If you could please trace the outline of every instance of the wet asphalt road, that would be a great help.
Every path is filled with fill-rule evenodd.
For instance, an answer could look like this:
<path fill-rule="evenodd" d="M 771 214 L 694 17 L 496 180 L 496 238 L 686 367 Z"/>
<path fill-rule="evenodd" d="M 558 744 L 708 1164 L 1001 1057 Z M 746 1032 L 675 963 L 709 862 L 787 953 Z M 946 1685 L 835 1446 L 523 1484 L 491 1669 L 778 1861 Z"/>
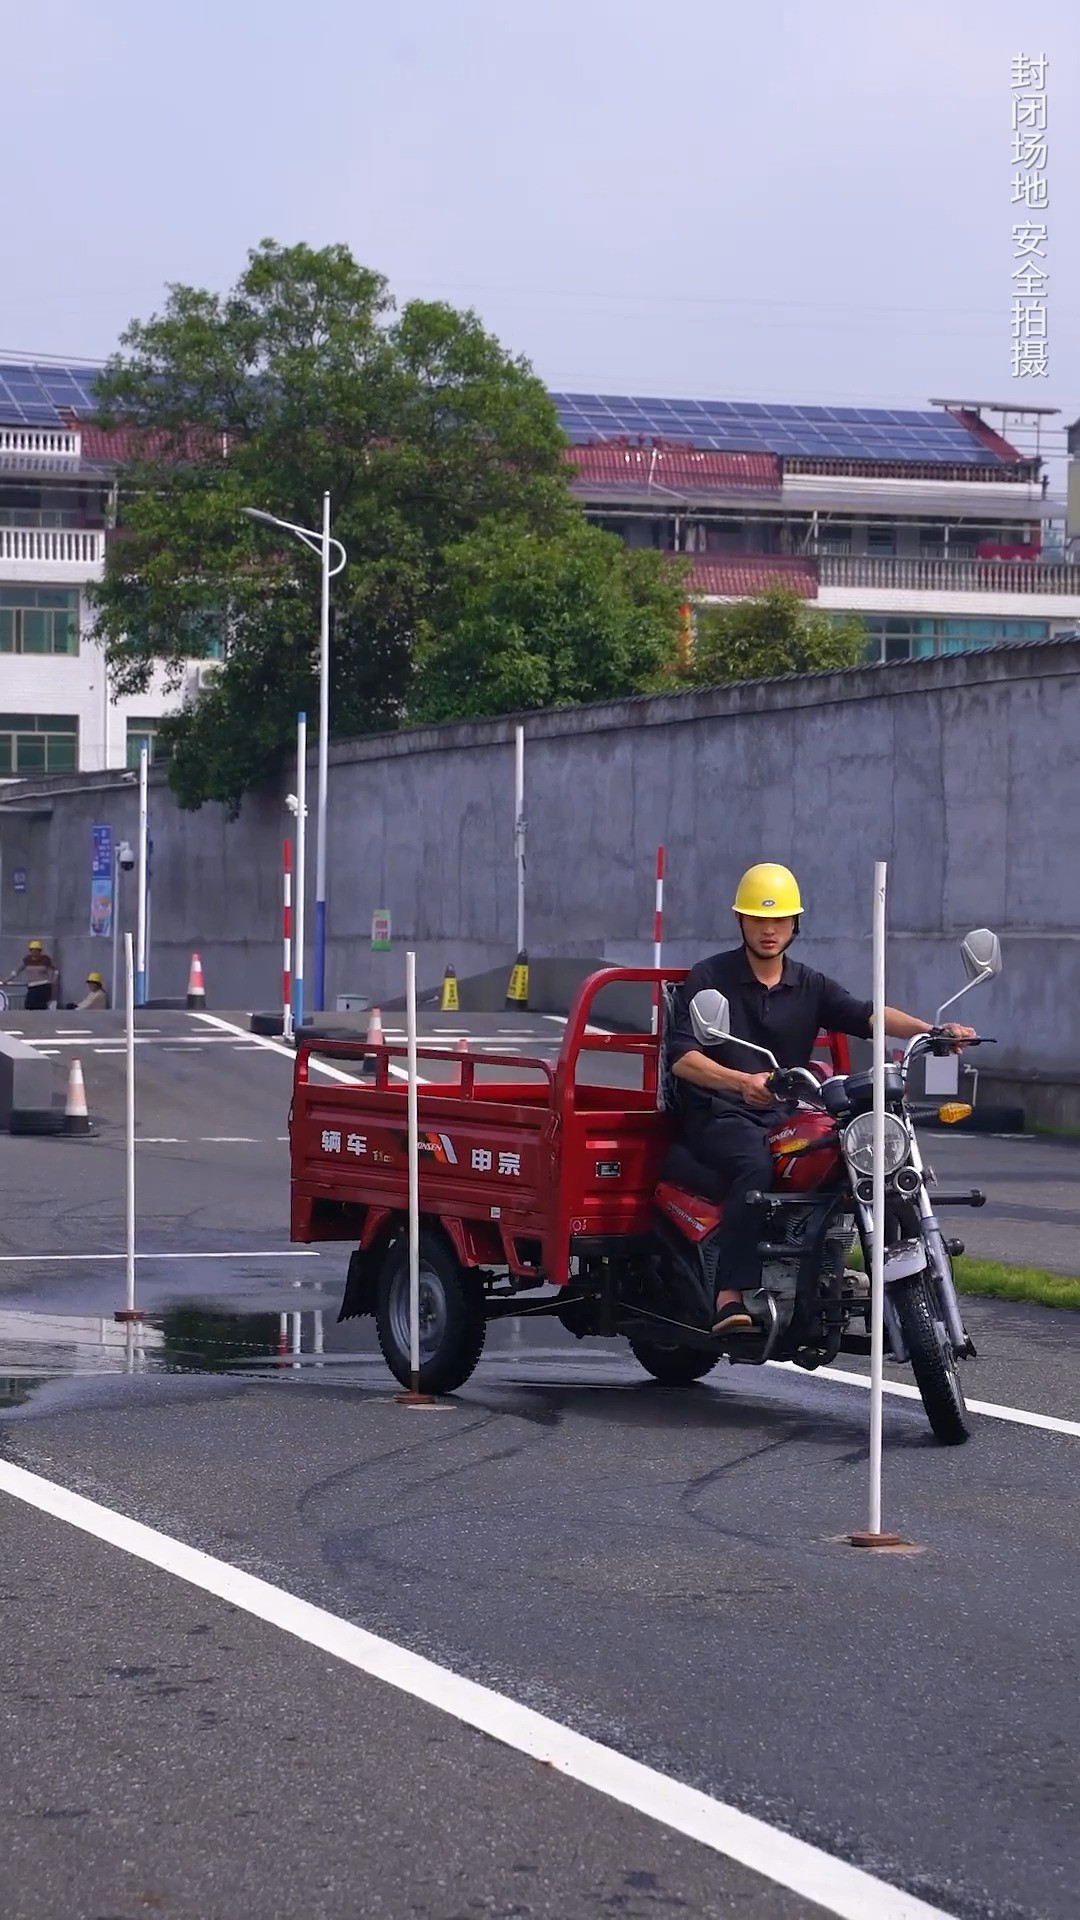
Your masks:
<path fill-rule="evenodd" d="M 0 1233 L 0 1454 L 302 1594 L 915 1891 L 964 1920 L 1063 1920 L 1075 1912 L 1078 1841 L 1077 1496 L 1080 1439 L 984 1419 L 967 1449 L 937 1450 L 916 1404 L 886 1402 L 886 1521 L 919 1546 L 910 1557 L 862 1557 L 836 1540 L 864 1517 L 866 1394 L 830 1379 L 723 1369 L 685 1395 L 647 1384 L 620 1343 L 574 1342 L 551 1322 L 501 1329 L 455 1412 L 422 1419 L 396 1406 L 367 1323 L 335 1324 L 345 1250 L 287 1259 L 286 1060 L 229 1035 L 203 1040 L 187 1016 L 154 1015 L 140 1058 L 140 1246 L 199 1258 L 142 1262 L 139 1293 L 150 1315 L 141 1357 L 109 1344 L 122 1273 L 122 1056 L 81 1055 L 100 1132 L 92 1141 L 0 1140 L 7 1203 Z M 3 1710 L 11 1767 L 0 1802 L 0 1848 L 16 1864 L 17 1916 L 177 1914 L 732 1914 L 782 1920 L 814 1908 L 222 1606 L 5 1499 Z M 980 1357 L 967 1382 L 973 1397 L 1080 1419 L 1080 1338 L 1073 1315 L 969 1302 Z M 945 1178 L 945 1153 L 971 1159 L 996 1211 L 995 1151 L 1009 1192 L 1046 1166 L 1053 1208 L 1072 1211 L 1068 1148 L 949 1139 L 932 1153 Z M 102 1261 L 21 1264 L 21 1255 L 106 1254 Z"/>

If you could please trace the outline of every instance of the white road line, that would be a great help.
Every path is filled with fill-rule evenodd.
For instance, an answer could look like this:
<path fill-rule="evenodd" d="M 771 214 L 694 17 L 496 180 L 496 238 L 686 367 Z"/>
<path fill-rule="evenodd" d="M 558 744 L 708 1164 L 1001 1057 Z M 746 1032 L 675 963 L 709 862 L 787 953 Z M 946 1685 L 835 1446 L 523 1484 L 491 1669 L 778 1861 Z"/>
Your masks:
<path fill-rule="evenodd" d="M 202 1034 L 196 1035 L 169 1034 L 152 1036 L 144 1033 L 136 1033 L 135 1046 L 173 1046 L 204 1047 L 216 1044 L 226 1046 L 232 1044 L 227 1036 Z M 48 1044 L 67 1047 L 79 1044 L 81 1039 L 96 1037 L 92 1034 L 77 1038 L 67 1037 L 62 1039 L 58 1036 L 43 1036 L 40 1043 L 32 1041 L 31 1045 Z M 105 1036 L 99 1035 L 98 1039 L 101 1044 L 108 1045 L 118 1044 L 116 1035 Z"/>
<path fill-rule="evenodd" d="M 260 1144 L 254 1137 L 244 1136 L 201 1136 L 198 1142 L 202 1144 Z"/>
<path fill-rule="evenodd" d="M 161 1136 L 150 1136 L 140 1137 L 136 1136 L 135 1145 L 158 1144 L 187 1144 L 187 1141 L 179 1137 Z"/>
<path fill-rule="evenodd" d="M 845 1920 L 950 1920 L 939 1910 L 788 1834 L 565 1727 L 551 1719 L 235 1567 L 22 1468 L 0 1460 L 0 1491 L 279 1629 L 374 1678 L 729 1859 Z"/>
<path fill-rule="evenodd" d="M 967 1399 L 968 1410 L 989 1418 L 1057 1433 L 1080 1437 L 1080 1422 L 997 1404 Z M 797 1372 L 804 1378 L 813 1378 L 820 1384 L 827 1384 L 829 1380 L 870 1389 L 870 1376 L 836 1369 L 823 1369 L 810 1376 L 790 1362 L 771 1362 L 770 1364 L 788 1371 Z M 906 1383 L 884 1382 L 883 1391 L 898 1397 L 920 1401 L 921 1396 L 917 1387 Z"/>
<path fill-rule="evenodd" d="M 295 1054 L 293 1049 L 270 1037 L 251 1035 L 236 1025 L 211 1014 L 199 1012 L 192 1016 L 226 1033 L 235 1035 L 264 1050 L 280 1054 L 291 1062 L 295 1062 Z M 348 1073 L 313 1055 L 310 1060 L 311 1068 L 340 1083 L 360 1086 L 367 1084 L 357 1075 Z M 407 1079 L 407 1069 L 389 1064 L 389 1074 L 401 1079 Z M 418 1083 L 423 1085 L 429 1084 L 422 1076 L 418 1075 Z"/>
<path fill-rule="evenodd" d="M 96 1046 L 92 1050 L 96 1056 L 122 1054 L 126 1052 L 126 1048 L 122 1046 Z"/>
<path fill-rule="evenodd" d="M 93 1030 L 57 1029 L 55 1037 L 78 1038 L 82 1038 L 93 1037 Z"/>
<path fill-rule="evenodd" d="M 256 1251 L 148 1252 L 136 1253 L 136 1261 L 251 1260 L 313 1258 L 321 1257 L 318 1250 L 309 1248 L 292 1248 Z M 124 1258 L 124 1250 L 118 1248 L 104 1253 L 64 1253 L 17 1255 L 0 1255 L 0 1264 L 36 1264 L 99 1263 Z"/>
<path fill-rule="evenodd" d="M 585 1034 L 602 1035 L 608 1034 L 613 1031 L 600 1026 L 587 1024 L 585 1028 Z M 568 1024 L 568 1016 L 546 1014 L 542 1017 L 565 1028 Z"/>

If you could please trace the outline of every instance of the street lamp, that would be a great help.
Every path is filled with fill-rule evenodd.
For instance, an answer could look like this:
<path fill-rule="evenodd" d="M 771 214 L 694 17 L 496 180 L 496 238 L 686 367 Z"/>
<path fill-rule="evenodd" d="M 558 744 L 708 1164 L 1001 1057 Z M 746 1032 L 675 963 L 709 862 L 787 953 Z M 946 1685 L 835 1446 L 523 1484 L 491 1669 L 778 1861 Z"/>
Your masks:
<path fill-rule="evenodd" d="M 319 673 L 319 721 L 316 861 L 314 1006 L 317 1012 L 325 1009 L 326 896 L 326 836 L 329 718 L 329 582 L 346 566 L 346 548 L 330 534 L 330 493 L 323 492 L 322 533 L 301 526 L 254 507 L 246 507 L 241 510 L 252 519 L 293 534 L 319 555 L 322 562 Z M 340 557 L 332 566 L 330 548 L 335 546 Z"/>

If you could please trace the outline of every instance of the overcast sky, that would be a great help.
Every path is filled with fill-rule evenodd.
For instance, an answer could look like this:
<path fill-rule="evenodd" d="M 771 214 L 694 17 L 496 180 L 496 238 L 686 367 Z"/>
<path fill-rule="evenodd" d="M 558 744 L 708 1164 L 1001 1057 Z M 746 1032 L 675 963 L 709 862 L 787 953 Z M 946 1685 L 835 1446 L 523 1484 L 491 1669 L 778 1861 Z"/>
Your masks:
<path fill-rule="evenodd" d="M 168 7 L 141 0 L 0 0 L 5 89 L 0 128 L 0 348 L 103 357 L 130 316 L 150 316 L 170 280 L 227 288 L 257 240 L 345 242 L 403 297 L 423 294 L 470 306 L 553 387 L 579 390 L 865 404 L 924 404 L 932 396 L 1043 402 L 1080 414 L 1080 99 L 1080 11 L 1075 0 L 1045 0 L 1037 9 L 997 0 L 760 0 L 742 7 L 720 0 L 464 0 L 190 0 Z M 1012 222 L 1023 217 L 1048 223 L 1050 378 L 1018 382 L 1011 373 Z M 1049 208 L 1042 216 L 1011 205 L 1010 61 L 1017 52 L 1047 55 Z"/>

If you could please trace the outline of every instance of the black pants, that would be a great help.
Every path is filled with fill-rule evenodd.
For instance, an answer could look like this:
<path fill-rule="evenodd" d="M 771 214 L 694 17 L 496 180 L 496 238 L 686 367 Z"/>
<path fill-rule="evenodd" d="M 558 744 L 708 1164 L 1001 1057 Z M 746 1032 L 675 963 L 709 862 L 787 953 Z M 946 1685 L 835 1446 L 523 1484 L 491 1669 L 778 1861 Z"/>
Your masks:
<path fill-rule="evenodd" d="M 760 1260 L 756 1250 L 760 1234 L 760 1210 L 746 1206 L 746 1195 L 752 1191 L 767 1191 L 772 1184 L 773 1166 L 766 1133 L 780 1118 L 776 1110 L 735 1110 L 691 1123 L 685 1141 L 695 1157 L 720 1175 L 724 1183 L 723 1216 L 719 1239 L 717 1290 L 752 1291 L 760 1285 Z"/>
<path fill-rule="evenodd" d="M 25 1011 L 48 1010 L 52 994 L 52 988 L 48 983 L 41 985 L 32 985 L 27 987 L 25 999 Z"/>

